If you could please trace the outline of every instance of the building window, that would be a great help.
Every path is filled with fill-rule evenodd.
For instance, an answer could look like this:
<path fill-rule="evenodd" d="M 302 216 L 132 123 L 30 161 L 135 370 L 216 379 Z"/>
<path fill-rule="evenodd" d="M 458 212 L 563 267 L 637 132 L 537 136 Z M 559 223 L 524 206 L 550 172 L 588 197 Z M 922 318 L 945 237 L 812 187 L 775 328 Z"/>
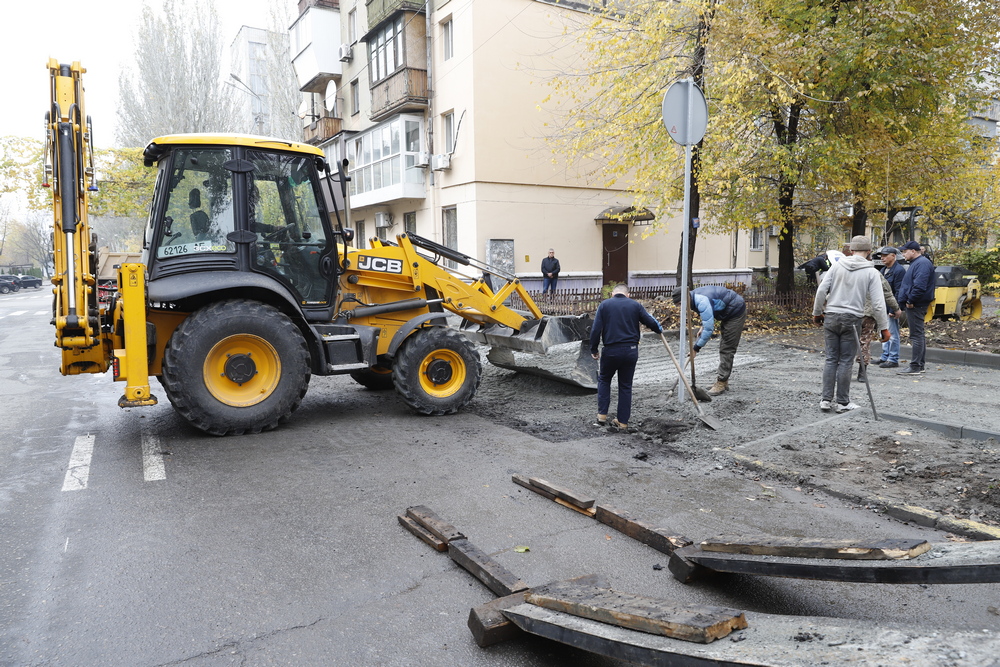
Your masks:
<path fill-rule="evenodd" d="M 442 227 L 444 245 L 451 249 L 458 250 L 458 238 L 457 209 L 454 207 L 447 207 L 442 209 L 443 224 Z M 447 267 L 454 269 L 457 268 L 457 264 L 452 260 L 446 260 Z"/>
<path fill-rule="evenodd" d="M 357 40 L 357 13 L 356 9 L 351 9 L 348 14 L 347 26 L 348 32 L 348 42 L 353 45 Z"/>
<path fill-rule="evenodd" d="M 762 227 L 755 227 L 751 229 L 750 242 L 750 251 L 759 251 L 763 250 L 764 244 L 764 239 L 766 228 Z"/>
<path fill-rule="evenodd" d="M 381 241 L 386 241 L 388 238 L 388 227 L 380 227 L 376 226 L 376 233 L 378 237 Z"/>
<path fill-rule="evenodd" d="M 371 39 L 369 43 L 369 70 L 372 84 L 376 83 L 387 77 L 403 66 L 403 22 L 401 16 L 377 32 Z"/>
<path fill-rule="evenodd" d="M 449 18 L 441 24 L 442 30 L 443 60 L 450 60 L 454 54 L 454 50 L 453 37 L 454 33 L 453 28 L 453 22 L 451 18 Z"/>
<path fill-rule="evenodd" d="M 360 103 L 359 82 L 357 80 L 350 82 L 350 91 L 351 101 L 352 115 L 357 115 L 360 111 Z"/>
<path fill-rule="evenodd" d="M 356 220 L 355 223 L 356 232 L 355 239 L 355 246 L 358 250 L 367 248 L 367 244 L 365 226 L 365 220 Z"/>
<path fill-rule="evenodd" d="M 404 229 L 407 234 L 416 234 L 416 212 L 405 212 L 404 215 Z"/>
<path fill-rule="evenodd" d="M 388 122 L 356 136 L 349 141 L 347 147 L 351 170 L 350 194 L 354 195 L 397 185 L 401 182 L 423 184 L 423 170 L 416 166 L 421 148 L 421 123 L 418 116 L 399 116 Z"/>
<path fill-rule="evenodd" d="M 445 146 L 445 152 L 449 154 L 453 153 L 455 148 L 454 123 L 454 112 L 449 112 L 442 115 L 443 130 Z"/>

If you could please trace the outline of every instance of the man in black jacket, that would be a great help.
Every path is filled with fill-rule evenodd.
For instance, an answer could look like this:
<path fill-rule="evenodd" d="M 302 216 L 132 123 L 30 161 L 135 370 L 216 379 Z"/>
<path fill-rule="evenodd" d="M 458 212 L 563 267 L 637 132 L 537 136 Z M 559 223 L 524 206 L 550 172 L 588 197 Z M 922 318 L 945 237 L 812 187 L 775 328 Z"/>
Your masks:
<path fill-rule="evenodd" d="M 818 285 L 817 276 L 819 272 L 827 271 L 831 266 L 831 261 L 828 255 L 824 253 L 796 267 L 805 271 L 807 275 L 807 282 L 814 285 Z"/>
<path fill-rule="evenodd" d="M 900 306 L 906 310 L 910 342 L 912 352 L 909 367 L 898 372 L 898 374 L 916 375 L 924 373 L 926 345 L 925 338 L 925 318 L 929 304 L 935 300 L 936 282 L 934 266 L 930 259 L 924 255 L 921 245 L 913 240 L 902 247 L 904 257 L 910 262 L 902 281 L 898 298 Z"/>
<path fill-rule="evenodd" d="M 541 270 L 543 274 L 543 293 L 551 293 L 555 291 L 558 280 L 558 276 L 561 270 L 559 260 L 554 257 L 554 249 L 549 248 L 547 257 L 542 259 L 541 266 Z"/>
<path fill-rule="evenodd" d="M 662 328 L 640 303 L 629 298 L 629 291 L 627 285 L 621 284 L 613 288 L 611 297 L 599 305 L 590 334 L 591 353 L 594 359 L 600 359 L 598 379 L 598 425 L 603 426 L 607 424 L 607 415 L 610 403 L 610 381 L 617 373 L 618 381 L 618 400 L 616 417 L 610 424 L 620 431 L 629 432 L 628 423 L 631 411 L 632 383 L 638 358 L 638 345 L 640 337 L 640 323 L 661 334 Z M 603 338 L 603 354 L 598 355 L 598 347 Z"/>

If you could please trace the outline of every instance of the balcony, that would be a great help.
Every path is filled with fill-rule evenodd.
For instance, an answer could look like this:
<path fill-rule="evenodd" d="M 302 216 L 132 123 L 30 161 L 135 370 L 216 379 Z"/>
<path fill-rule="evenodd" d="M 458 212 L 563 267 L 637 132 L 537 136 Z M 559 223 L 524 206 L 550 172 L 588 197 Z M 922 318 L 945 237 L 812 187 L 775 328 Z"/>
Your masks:
<path fill-rule="evenodd" d="M 381 81 L 373 85 L 371 91 L 372 105 L 370 118 L 374 121 L 380 121 L 393 114 L 405 111 L 423 110 L 427 108 L 428 104 L 427 70 L 408 68 L 402 68 Z"/>
<path fill-rule="evenodd" d="M 313 145 L 318 145 L 340 133 L 342 126 L 342 120 L 339 118 L 325 117 L 317 120 L 304 128 L 304 138 L 306 143 Z"/>
<path fill-rule="evenodd" d="M 403 11 L 422 12 L 425 4 L 422 0 L 366 0 L 367 14 L 367 30 L 371 30 L 398 11 Z"/>
<path fill-rule="evenodd" d="M 322 93 L 329 81 L 342 77 L 342 64 L 339 57 L 338 48 L 341 42 L 340 12 L 313 5 L 307 9 L 290 28 L 290 32 L 293 56 L 292 61 L 300 90 L 304 92 Z"/>

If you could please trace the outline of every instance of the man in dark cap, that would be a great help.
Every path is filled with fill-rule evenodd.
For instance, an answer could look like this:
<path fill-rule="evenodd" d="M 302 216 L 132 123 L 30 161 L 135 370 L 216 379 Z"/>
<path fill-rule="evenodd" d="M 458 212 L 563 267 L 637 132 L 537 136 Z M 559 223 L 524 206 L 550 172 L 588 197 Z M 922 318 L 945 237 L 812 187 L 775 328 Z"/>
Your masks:
<path fill-rule="evenodd" d="M 887 246 L 880 250 L 879 255 L 883 263 L 881 271 L 884 277 L 890 286 L 893 296 L 898 300 L 900 288 L 906 271 L 897 261 L 898 248 Z M 879 368 L 898 368 L 900 341 L 900 327 L 899 319 L 895 313 L 889 313 L 889 322 L 890 340 L 882 345 L 882 353 L 878 364 Z"/>
<path fill-rule="evenodd" d="M 934 300 L 936 284 L 934 266 L 930 259 L 926 257 L 920 244 L 911 240 L 902 247 L 903 257 L 909 261 L 909 266 L 903 278 L 898 297 L 901 307 L 906 308 L 910 343 L 912 351 L 909 367 L 898 372 L 899 374 L 916 375 L 924 373 L 926 347 L 925 334 L 925 319 L 929 304 Z"/>

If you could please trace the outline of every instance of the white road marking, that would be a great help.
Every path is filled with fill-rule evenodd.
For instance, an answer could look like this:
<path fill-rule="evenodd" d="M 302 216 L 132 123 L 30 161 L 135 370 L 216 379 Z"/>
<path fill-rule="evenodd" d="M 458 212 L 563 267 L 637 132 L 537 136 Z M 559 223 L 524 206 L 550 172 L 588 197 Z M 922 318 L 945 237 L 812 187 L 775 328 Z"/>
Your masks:
<path fill-rule="evenodd" d="M 166 476 L 161 444 L 158 436 L 142 433 L 143 467 L 145 481 L 154 481 L 165 480 Z"/>
<path fill-rule="evenodd" d="M 21 310 L 23 311 L 17 311 L 10 313 L 9 312 L 9 316 L 18 316 L 26 313 L 28 311 Z"/>
<path fill-rule="evenodd" d="M 33 314 L 38 315 L 46 315 L 51 314 L 51 311 L 43 310 L 39 311 L 37 311 Z"/>
<path fill-rule="evenodd" d="M 91 459 L 96 437 L 95 435 L 77 436 L 71 455 L 69 465 L 65 477 L 62 491 L 71 491 L 87 489 Z"/>

